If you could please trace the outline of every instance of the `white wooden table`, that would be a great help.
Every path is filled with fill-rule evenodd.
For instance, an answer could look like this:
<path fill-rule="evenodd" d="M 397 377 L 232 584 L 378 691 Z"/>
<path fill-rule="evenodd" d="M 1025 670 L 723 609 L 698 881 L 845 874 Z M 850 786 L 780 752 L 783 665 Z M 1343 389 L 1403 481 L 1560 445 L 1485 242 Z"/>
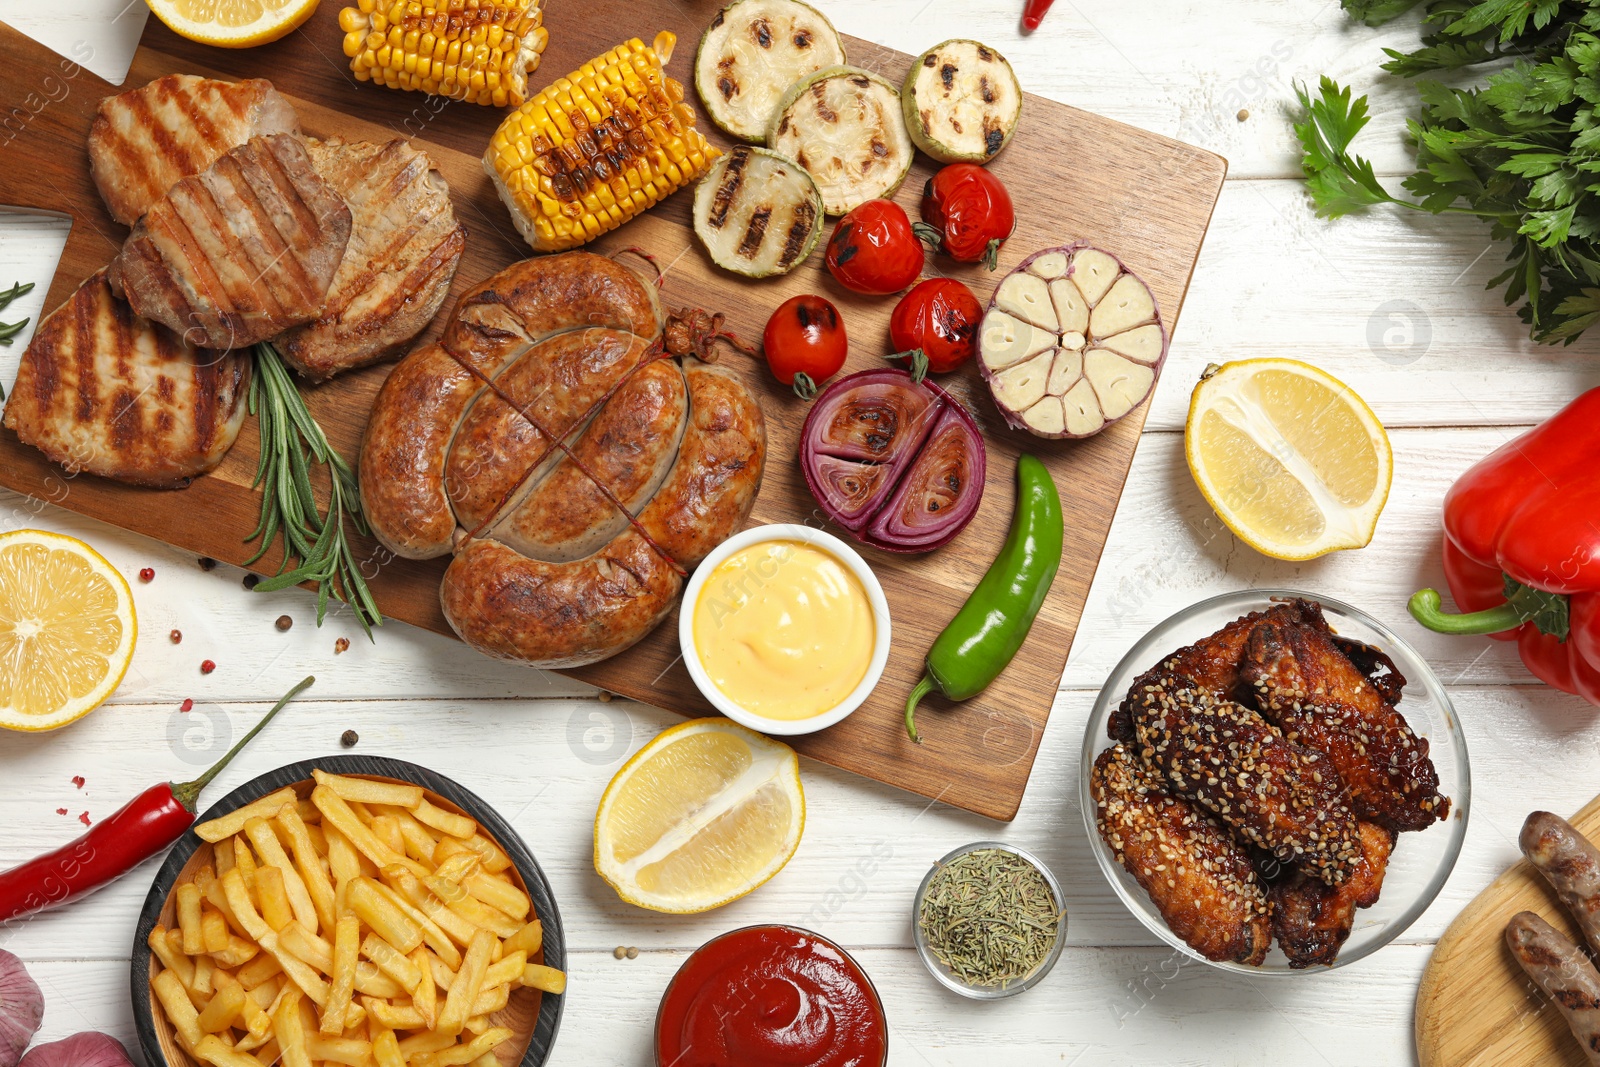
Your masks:
<path fill-rule="evenodd" d="M 1569 813 L 1594 795 L 1600 739 L 1597 710 L 1533 683 L 1506 645 L 1429 635 L 1408 620 L 1403 604 L 1417 586 L 1440 583 L 1438 508 L 1447 485 L 1475 460 L 1600 379 L 1600 335 L 1565 350 L 1536 347 L 1486 284 L 1503 254 L 1474 221 L 1376 215 L 1332 224 L 1315 218 L 1302 191 L 1291 132 L 1292 82 L 1328 73 L 1372 92 L 1376 120 L 1363 141 L 1382 175 L 1405 174 L 1409 157 L 1399 135 L 1412 95 L 1375 74 L 1381 46 L 1410 47 L 1413 22 L 1374 31 L 1348 23 L 1334 0 L 1060 0 L 1037 35 L 1017 37 L 1018 0 L 813 0 L 845 31 L 914 52 L 952 36 L 976 36 L 1006 52 L 1029 90 L 1212 148 L 1232 166 L 1019 818 L 1005 827 L 806 761 L 808 829 L 798 855 L 775 881 L 733 906 L 696 918 L 663 917 L 621 904 L 591 870 L 594 804 L 621 761 L 676 717 L 646 707 L 600 700 L 584 685 L 483 660 L 455 643 L 393 623 L 370 645 L 347 617 L 316 629 L 309 594 L 248 594 L 232 568 L 203 572 L 187 553 L 0 492 L 0 528 L 37 525 L 87 538 L 129 576 L 153 566 L 154 582 L 133 585 L 142 628 L 133 669 L 110 705 L 56 735 L 0 737 L 0 868 L 60 844 L 155 780 L 191 778 L 297 679 L 314 672 L 319 682 L 213 785 L 212 798 L 278 764 L 337 751 L 343 730 L 359 731 L 359 751 L 420 761 L 480 792 L 521 831 L 555 885 L 569 939 L 572 980 L 555 1065 L 647 1065 L 658 994 L 688 952 L 716 933 L 753 922 L 796 922 L 829 934 L 856 952 L 886 1001 L 894 1064 L 966 1065 L 997 1048 L 1014 1064 L 1412 1064 L 1412 998 L 1432 944 L 1458 910 L 1516 856 L 1515 834 L 1531 806 Z M 1165 949 L 1115 899 L 1091 856 L 1077 799 L 1080 740 L 1097 685 L 1126 649 L 1154 623 L 1200 598 L 1251 585 L 1293 586 L 1358 603 L 1413 639 L 1451 689 L 1472 750 L 1474 798 L 1465 849 L 1440 899 L 1398 942 L 1352 968 L 1293 981 L 1216 974 Z M 1190 388 L 1206 363 L 1268 355 L 1298 357 L 1326 368 L 1363 394 L 1389 428 L 1396 455 L 1395 488 L 1372 546 L 1301 565 L 1266 560 L 1218 525 L 1183 466 L 1181 430 Z M 1060 875 L 1070 902 L 1069 946 L 1050 977 L 1025 997 L 974 1005 L 940 991 L 910 949 L 910 898 L 930 860 L 975 837 L 1000 837 L 1037 851 Z M 134 1046 L 127 964 L 131 928 L 156 866 L 151 862 L 91 900 L 0 931 L 0 946 L 23 956 L 48 996 L 42 1040 L 100 1028 Z M 0 0 L 0 16 L 63 51 L 88 41 L 97 73 L 120 81 L 145 19 L 140 0 Z M 40 287 L 1 317 L 36 316 L 65 233 L 59 220 L 0 218 L 0 285 L 33 278 Z M 28 333 L 0 353 L 0 382 L 9 385 Z M 637 959 L 614 959 L 616 945 L 638 946 Z M 287 634 L 272 625 L 284 612 L 295 620 Z"/>

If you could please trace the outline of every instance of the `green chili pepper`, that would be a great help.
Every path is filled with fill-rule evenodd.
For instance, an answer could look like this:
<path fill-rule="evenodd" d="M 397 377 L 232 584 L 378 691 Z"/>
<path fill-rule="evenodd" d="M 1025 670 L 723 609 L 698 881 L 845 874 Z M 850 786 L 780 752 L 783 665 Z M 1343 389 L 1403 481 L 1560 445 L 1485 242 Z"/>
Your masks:
<path fill-rule="evenodd" d="M 1005 669 L 1023 643 L 1057 574 L 1063 549 L 1063 517 L 1059 495 L 1048 469 L 1032 455 L 1021 455 L 1017 465 L 1018 497 L 1012 525 L 1005 544 L 962 608 L 934 642 L 926 658 L 926 675 L 909 696 L 904 717 L 911 740 L 921 743 L 914 724 L 914 713 L 919 701 L 935 687 L 950 700 L 966 700 L 982 691 Z"/>

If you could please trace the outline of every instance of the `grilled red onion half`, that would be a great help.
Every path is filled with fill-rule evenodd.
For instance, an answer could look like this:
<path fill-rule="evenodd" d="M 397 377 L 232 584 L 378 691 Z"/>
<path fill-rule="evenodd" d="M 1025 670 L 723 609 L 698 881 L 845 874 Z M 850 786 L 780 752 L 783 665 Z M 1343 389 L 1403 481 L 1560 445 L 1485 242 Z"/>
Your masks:
<path fill-rule="evenodd" d="M 916 382 L 905 370 L 886 368 L 858 373 L 833 382 L 814 400 L 801 434 L 800 465 L 809 488 L 828 518 L 865 544 L 892 552 L 917 553 L 935 550 L 952 540 L 975 515 L 982 498 L 986 474 L 986 451 L 980 430 L 972 416 L 956 399 L 930 381 Z"/>

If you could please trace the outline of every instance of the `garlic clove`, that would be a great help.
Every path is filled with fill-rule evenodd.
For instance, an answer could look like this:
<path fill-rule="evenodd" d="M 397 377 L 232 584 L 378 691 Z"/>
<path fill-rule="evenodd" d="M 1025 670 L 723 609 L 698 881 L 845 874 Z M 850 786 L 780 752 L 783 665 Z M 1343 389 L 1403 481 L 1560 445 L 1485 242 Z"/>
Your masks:
<path fill-rule="evenodd" d="M 1092 387 L 1087 379 L 1082 379 L 1062 397 L 1066 432 L 1074 436 L 1086 436 L 1099 430 L 1105 423 Z"/>
<path fill-rule="evenodd" d="M 1083 355 L 1081 351 L 1063 348 L 1057 351 L 1047 384 L 1047 392 L 1059 396 L 1064 395 L 1073 384 L 1081 377 L 1083 370 Z"/>
<path fill-rule="evenodd" d="M 0 1067 L 17 1067 L 29 1043 L 41 1024 L 44 1008 L 43 997 L 39 987 L 18 957 L 0 949 Z"/>
<path fill-rule="evenodd" d="M 1052 282 L 1048 288 L 1060 329 L 1066 333 L 1075 333 L 1081 335 L 1087 331 L 1089 320 L 1089 308 L 1076 284 L 1070 279 L 1063 278 Z"/>
<path fill-rule="evenodd" d="M 1055 332 L 1059 330 L 1056 313 L 1052 306 L 1050 293 L 1045 281 L 1026 272 L 1019 271 L 1012 274 L 1004 280 L 993 297 L 995 307 L 1040 329 Z"/>
<path fill-rule="evenodd" d="M 1061 399 L 1054 395 L 1046 395 L 1022 414 L 1022 419 L 1032 431 L 1039 434 L 1052 436 L 1061 434 L 1065 428 L 1065 417 Z"/>
<path fill-rule="evenodd" d="M 1067 255 L 1062 252 L 1052 252 L 1036 257 L 1027 268 L 1039 277 L 1048 281 L 1060 278 L 1066 273 L 1068 265 Z"/>
<path fill-rule="evenodd" d="M 1138 277 L 1126 273 L 1114 284 L 1101 301 L 1094 306 L 1090 322 L 1090 333 L 1097 338 L 1111 336 L 1154 321 L 1156 314 L 1154 299 L 1147 286 Z"/>
<path fill-rule="evenodd" d="M 1119 418 L 1130 410 L 1149 393 L 1154 381 L 1154 372 L 1150 367 L 1135 363 L 1104 349 L 1092 349 L 1084 357 L 1085 379 L 1092 385 L 1105 418 L 1109 420 Z"/>
<path fill-rule="evenodd" d="M 1022 412 L 1037 403 L 1045 393 L 1053 359 L 1053 353 L 1044 353 L 1000 372 L 994 376 L 991 383 L 994 396 L 1007 410 Z"/>
<path fill-rule="evenodd" d="M 1164 339 L 1161 328 L 1158 324 L 1153 323 L 1097 340 L 1098 345 L 1143 364 L 1153 364 L 1160 359 L 1163 351 Z"/>
<path fill-rule="evenodd" d="M 1086 248 L 1079 251 L 1073 259 L 1070 276 L 1078 287 L 1089 307 L 1093 308 L 1113 285 L 1121 271 L 1120 264 L 1109 253 L 1093 248 Z"/>
<path fill-rule="evenodd" d="M 983 362 L 990 370 L 999 370 L 1021 362 L 1055 346 L 1057 339 L 1053 332 L 1041 330 L 996 308 L 988 312 L 983 321 L 980 333 L 980 351 Z"/>

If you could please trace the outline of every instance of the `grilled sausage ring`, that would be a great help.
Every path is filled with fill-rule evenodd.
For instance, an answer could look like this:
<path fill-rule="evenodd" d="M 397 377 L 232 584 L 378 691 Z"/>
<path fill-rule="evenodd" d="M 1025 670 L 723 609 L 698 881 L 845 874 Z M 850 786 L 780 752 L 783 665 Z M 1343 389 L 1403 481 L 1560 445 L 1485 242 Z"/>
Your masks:
<path fill-rule="evenodd" d="M 445 618 L 466 643 L 486 654 L 545 668 L 577 667 L 611 657 L 642 639 L 671 612 L 687 572 L 748 518 L 760 485 L 767 445 L 760 404 L 733 375 L 693 358 L 674 358 L 662 349 L 664 318 L 654 287 L 606 257 L 575 252 L 517 263 L 462 296 L 438 343 L 416 350 L 396 367 L 376 399 L 360 457 L 360 485 L 367 517 L 379 541 L 404 558 L 430 558 L 454 552 L 440 591 Z"/>

